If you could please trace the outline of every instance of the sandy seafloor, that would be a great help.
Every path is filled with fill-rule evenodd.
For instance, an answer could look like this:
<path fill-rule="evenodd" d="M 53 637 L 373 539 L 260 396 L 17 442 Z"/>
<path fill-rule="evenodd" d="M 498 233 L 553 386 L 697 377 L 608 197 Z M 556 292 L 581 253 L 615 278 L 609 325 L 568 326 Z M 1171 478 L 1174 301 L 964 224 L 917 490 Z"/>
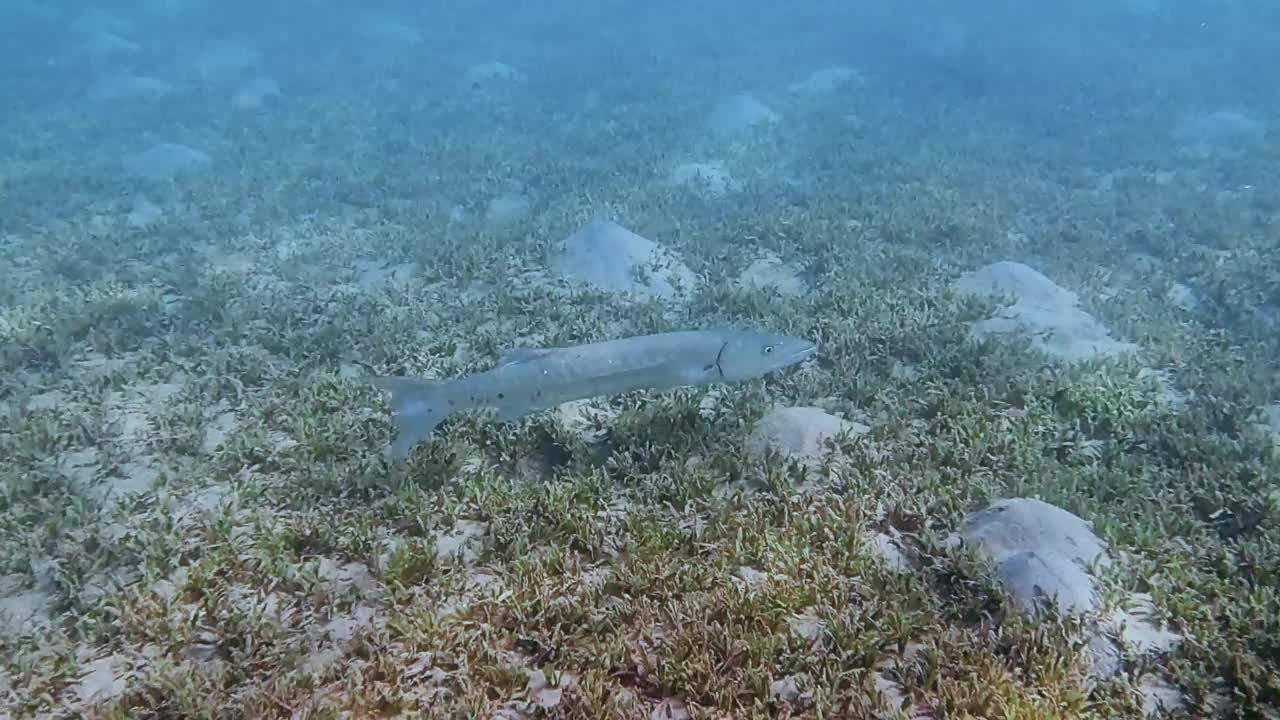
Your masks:
<path fill-rule="evenodd" d="M 1020 114 L 1009 99 L 904 97 L 872 74 L 814 89 L 762 81 L 751 90 L 777 117 L 725 136 L 706 128 L 719 95 L 703 87 L 646 95 L 610 89 L 552 93 L 525 67 L 516 75 L 454 78 L 418 99 L 390 80 L 353 95 L 306 88 L 251 102 L 222 91 L 117 104 L 108 122 L 89 107 L 8 114 L 0 122 L 0 347 L 0 717 L 190 717 L 1138 717 L 1162 705 L 1178 717 L 1273 717 L 1280 699 L 1274 414 L 1280 278 L 1276 139 L 1263 132 L 1196 137 L 1186 119 L 1221 108 L 1137 106 L 1102 117 L 1081 107 Z M 726 324 L 815 337 L 820 359 L 756 383 L 596 400 L 507 425 L 461 417 L 399 470 L 385 468 L 378 453 L 392 431 L 384 401 L 361 377 L 376 374 L 454 375 L 489 368 L 501 350 Z M 988 565 L 947 544 L 968 513 L 1009 497 L 1038 497 L 1085 519 L 1108 547 L 1111 565 L 1098 573 L 1098 619 L 1143 599 L 1149 634 L 1120 645 L 1118 665 L 1099 678 L 1083 646 L 1093 619 L 1022 618 Z M 1072 363 L 1043 356 L 1020 333 L 978 344 L 970 330 L 1008 303 L 961 293 L 956 279 L 999 260 L 1027 264 L 1064 289 L 1127 351 Z M 600 216 L 665 246 L 696 278 L 686 295 L 667 302 L 578 289 L 550 269 L 560 240 Z M 816 408 L 851 424 L 824 446 L 803 417 L 788 429 L 814 457 L 799 463 L 756 453 L 757 424 L 774 405 Z M 181 143 L 208 156 L 192 173 L 160 180 L 129 176 L 128 159 L 158 143 Z M 681 184 L 683 163 L 713 164 L 708 185 Z"/>

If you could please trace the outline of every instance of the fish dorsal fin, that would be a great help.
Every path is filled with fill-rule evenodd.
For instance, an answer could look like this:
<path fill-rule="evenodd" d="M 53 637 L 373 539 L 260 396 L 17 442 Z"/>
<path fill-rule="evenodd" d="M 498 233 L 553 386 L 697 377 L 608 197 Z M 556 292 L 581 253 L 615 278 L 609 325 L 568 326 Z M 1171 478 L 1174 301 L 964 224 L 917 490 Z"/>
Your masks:
<path fill-rule="evenodd" d="M 550 352 L 548 349 L 530 348 L 513 348 L 502 353 L 499 357 L 498 362 L 499 366 L 504 366 L 528 362 L 544 356 Z"/>

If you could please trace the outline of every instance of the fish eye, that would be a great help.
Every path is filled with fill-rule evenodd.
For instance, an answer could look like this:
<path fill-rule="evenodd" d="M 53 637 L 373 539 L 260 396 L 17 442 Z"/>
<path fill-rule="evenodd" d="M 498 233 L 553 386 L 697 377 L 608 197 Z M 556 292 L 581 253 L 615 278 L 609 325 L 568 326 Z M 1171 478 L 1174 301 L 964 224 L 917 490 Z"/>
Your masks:
<path fill-rule="evenodd" d="M 763 353 L 767 355 L 773 352 L 775 346 L 771 345 L 766 345 L 763 349 Z"/>

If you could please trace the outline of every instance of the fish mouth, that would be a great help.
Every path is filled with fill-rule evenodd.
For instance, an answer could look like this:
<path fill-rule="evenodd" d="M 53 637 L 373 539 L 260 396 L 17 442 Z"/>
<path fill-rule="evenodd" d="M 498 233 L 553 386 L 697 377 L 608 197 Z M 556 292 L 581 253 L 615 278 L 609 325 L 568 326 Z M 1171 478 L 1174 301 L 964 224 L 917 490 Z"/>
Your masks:
<path fill-rule="evenodd" d="M 802 346 L 790 352 L 788 356 L 788 364 L 794 364 L 799 363 L 814 357 L 817 353 L 817 345 L 813 343 L 807 343 Z"/>

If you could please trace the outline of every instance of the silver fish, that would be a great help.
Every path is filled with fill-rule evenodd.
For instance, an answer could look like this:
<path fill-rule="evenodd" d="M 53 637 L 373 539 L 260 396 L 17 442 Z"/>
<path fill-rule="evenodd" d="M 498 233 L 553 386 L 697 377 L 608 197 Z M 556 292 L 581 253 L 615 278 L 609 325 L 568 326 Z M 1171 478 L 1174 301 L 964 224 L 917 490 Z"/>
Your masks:
<path fill-rule="evenodd" d="M 571 401 L 644 389 L 657 390 L 751 379 L 800 362 L 816 354 L 816 345 L 807 339 L 742 330 L 695 330 L 632 337 L 568 347 L 514 349 L 502 355 L 496 368 L 450 380 L 430 381 L 408 377 L 376 377 L 371 382 L 390 393 L 397 435 L 386 454 L 394 462 L 402 460 L 452 412 L 493 407 L 499 421 L 506 422 Z"/>

